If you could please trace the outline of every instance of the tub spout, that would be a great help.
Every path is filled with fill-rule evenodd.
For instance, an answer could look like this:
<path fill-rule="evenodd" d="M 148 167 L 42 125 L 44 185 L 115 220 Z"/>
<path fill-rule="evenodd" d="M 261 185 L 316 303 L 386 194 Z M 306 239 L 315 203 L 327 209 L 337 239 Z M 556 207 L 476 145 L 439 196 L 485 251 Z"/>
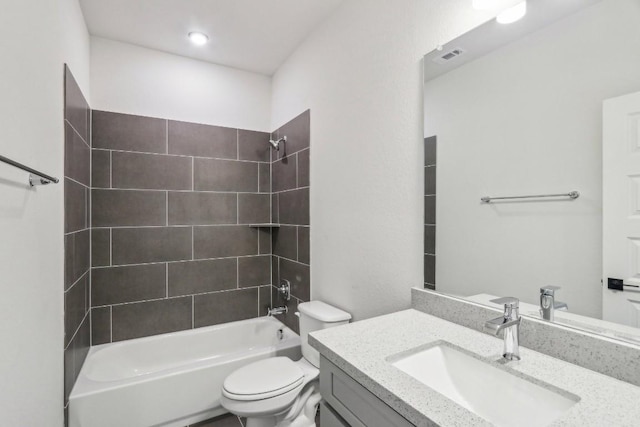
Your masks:
<path fill-rule="evenodd" d="M 269 308 L 268 311 L 267 315 L 270 316 L 271 316 L 289 313 L 288 312 L 288 307 L 284 306 L 280 307 Z"/>

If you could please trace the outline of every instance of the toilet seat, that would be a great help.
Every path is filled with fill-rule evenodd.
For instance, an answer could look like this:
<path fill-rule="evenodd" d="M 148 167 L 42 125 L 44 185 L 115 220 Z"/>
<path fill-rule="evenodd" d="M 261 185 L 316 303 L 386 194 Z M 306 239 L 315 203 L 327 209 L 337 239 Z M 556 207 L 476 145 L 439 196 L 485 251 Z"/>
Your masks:
<path fill-rule="evenodd" d="M 301 386 L 304 381 L 305 373 L 298 364 L 285 357 L 275 357 L 258 361 L 245 366 L 237 370 L 227 377 L 224 382 L 222 392 L 224 396 L 230 399 L 241 401 L 253 401 L 266 399 L 282 395 Z"/>
<path fill-rule="evenodd" d="M 300 396 L 303 389 L 311 382 L 317 379 L 319 375 L 319 370 L 304 359 L 294 362 L 285 357 L 276 357 L 258 361 L 240 368 L 228 377 L 223 384 L 221 402 L 226 409 L 237 415 L 247 417 L 256 417 L 286 413 Z"/>

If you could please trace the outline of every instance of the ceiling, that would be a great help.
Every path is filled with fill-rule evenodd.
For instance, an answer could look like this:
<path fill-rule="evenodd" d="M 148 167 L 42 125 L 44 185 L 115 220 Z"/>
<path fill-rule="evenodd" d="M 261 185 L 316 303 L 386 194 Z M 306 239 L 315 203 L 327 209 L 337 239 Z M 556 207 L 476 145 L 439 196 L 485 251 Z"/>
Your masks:
<path fill-rule="evenodd" d="M 319 24 L 345 0 L 80 0 L 81 5 L 89 31 L 92 35 L 129 43 L 201 60 L 267 75 L 272 75 L 285 60 L 312 31 Z M 191 31 L 199 31 L 209 35 L 209 42 L 203 46 L 194 46 L 186 36 Z"/>

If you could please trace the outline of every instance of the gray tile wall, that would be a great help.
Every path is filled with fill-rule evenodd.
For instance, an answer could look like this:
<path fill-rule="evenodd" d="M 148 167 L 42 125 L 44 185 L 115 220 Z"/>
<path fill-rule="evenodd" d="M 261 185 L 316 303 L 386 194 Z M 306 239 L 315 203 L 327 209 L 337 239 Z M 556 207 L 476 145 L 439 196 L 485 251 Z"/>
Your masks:
<path fill-rule="evenodd" d="M 274 306 L 288 305 L 289 310 L 288 314 L 280 316 L 282 321 L 294 330 L 298 332 L 298 319 L 294 314 L 299 303 L 310 300 L 310 248 L 309 244 L 310 226 L 309 194 L 310 188 L 310 113 L 308 110 L 281 127 L 271 135 L 275 139 L 286 136 L 288 141 L 278 153 L 274 151 L 271 166 L 272 173 L 271 186 L 272 190 L 271 205 L 273 223 L 279 223 L 281 227 L 272 229 L 272 283 L 277 286 L 283 278 L 291 282 L 292 299 L 287 302 L 272 287 L 272 300 Z"/>
<path fill-rule="evenodd" d="M 64 157 L 64 292 L 64 407 L 68 405 L 68 396 L 83 364 L 90 346 L 90 222 L 89 212 L 91 179 L 90 173 L 91 159 L 90 134 L 90 110 L 87 102 L 68 67 L 64 67 L 64 132 L 65 136 Z"/>
<path fill-rule="evenodd" d="M 265 133 L 101 111 L 93 111 L 92 266 L 92 287 L 91 296 L 93 345 L 229 322 L 263 315 L 271 302 L 271 234 L 269 229 L 252 228 L 250 224 L 269 223 L 271 214 L 271 193 L 269 133 Z"/>
<path fill-rule="evenodd" d="M 425 222 L 424 229 L 424 287 L 435 291 L 436 283 L 436 184 L 437 143 L 437 137 L 433 136 L 424 139 L 425 149 L 424 190 Z"/>

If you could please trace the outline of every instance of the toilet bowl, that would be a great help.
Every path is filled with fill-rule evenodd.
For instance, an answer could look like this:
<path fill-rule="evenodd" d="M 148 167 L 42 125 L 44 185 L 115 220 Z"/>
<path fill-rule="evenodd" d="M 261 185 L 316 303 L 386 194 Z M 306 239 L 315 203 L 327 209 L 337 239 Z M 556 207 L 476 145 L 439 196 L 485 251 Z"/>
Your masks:
<path fill-rule="evenodd" d="M 313 301 L 298 305 L 300 326 L 301 344 L 303 358 L 295 362 L 285 357 L 273 357 L 255 362 L 238 369 L 226 378 L 223 385 L 221 403 L 223 407 L 233 414 L 247 418 L 246 427 L 314 427 L 317 408 L 321 398 L 319 391 L 319 353 L 309 345 L 307 340 L 309 332 L 347 324 L 352 319 L 348 313 L 319 301 Z"/>

